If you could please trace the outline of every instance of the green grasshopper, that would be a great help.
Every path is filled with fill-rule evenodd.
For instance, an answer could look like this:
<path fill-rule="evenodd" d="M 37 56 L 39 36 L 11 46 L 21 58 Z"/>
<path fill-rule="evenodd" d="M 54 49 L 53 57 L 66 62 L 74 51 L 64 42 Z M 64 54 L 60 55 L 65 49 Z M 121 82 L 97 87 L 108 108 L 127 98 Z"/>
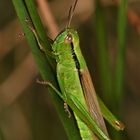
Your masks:
<path fill-rule="evenodd" d="M 68 112 L 67 103 L 73 111 L 74 113 L 81 136 L 82 140 L 109 140 L 109 139 L 105 124 L 103 119 L 103 116 L 117 129 L 123 129 L 123 125 L 114 117 L 104 105 L 101 100 L 97 98 L 95 90 L 91 79 L 90 74 L 83 56 L 80 49 L 79 42 L 79 37 L 76 31 L 70 27 L 71 20 L 78 0 L 75 0 L 74 4 L 70 7 L 68 24 L 67 25 L 66 29 L 59 34 L 54 41 L 52 45 L 52 52 L 46 51 L 45 49 L 45 53 L 51 55 L 56 61 L 56 69 L 57 79 L 60 87 L 61 93 L 50 83 L 48 82 L 38 82 L 40 83 L 49 85 L 60 97 L 64 100 L 65 108 Z M 35 31 L 32 27 L 30 27 L 34 34 L 36 38 L 41 49 L 42 50 L 44 49 L 43 48 Z M 100 102 L 100 107 L 99 105 Z M 101 106 L 101 111 L 100 109 Z"/>

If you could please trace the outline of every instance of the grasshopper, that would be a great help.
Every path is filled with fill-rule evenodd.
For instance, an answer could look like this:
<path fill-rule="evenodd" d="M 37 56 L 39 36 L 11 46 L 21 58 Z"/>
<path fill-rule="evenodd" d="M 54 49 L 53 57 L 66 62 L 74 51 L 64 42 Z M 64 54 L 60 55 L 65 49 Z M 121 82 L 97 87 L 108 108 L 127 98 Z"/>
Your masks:
<path fill-rule="evenodd" d="M 45 82 L 38 81 L 39 83 L 46 84 L 52 88 L 64 101 L 65 107 L 64 107 L 69 113 L 67 105 L 68 104 L 73 111 L 74 113 L 81 136 L 82 140 L 108 140 L 110 139 L 107 132 L 103 117 L 111 123 L 115 128 L 119 130 L 123 130 L 124 126 L 113 116 L 105 106 L 101 100 L 97 97 L 89 71 L 87 67 L 87 65 L 80 49 L 78 32 L 71 28 L 70 29 L 70 25 L 76 5 L 78 0 L 75 0 L 74 4 L 70 7 L 69 14 L 69 18 L 68 23 L 66 27 L 55 39 L 52 45 L 52 52 L 46 51 L 44 51 L 46 55 L 51 54 L 51 56 L 55 59 L 56 63 L 56 71 L 57 79 L 61 92 L 59 91 L 49 82 L 43 81 Z M 30 28 L 33 32 L 37 40 L 39 46 L 42 51 L 43 47 L 39 41 L 39 37 L 37 35 L 36 31 L 30 25 Z"/>

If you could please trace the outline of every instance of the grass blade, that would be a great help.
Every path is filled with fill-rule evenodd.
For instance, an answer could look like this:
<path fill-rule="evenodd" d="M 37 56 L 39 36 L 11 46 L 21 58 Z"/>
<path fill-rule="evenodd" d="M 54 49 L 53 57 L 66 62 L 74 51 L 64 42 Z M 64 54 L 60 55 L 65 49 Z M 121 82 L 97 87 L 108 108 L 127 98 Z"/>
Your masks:
<path fill-rule="evenodd" d="M 49 41 L 50 40 L 46 40 L 44 31 L 42 27 L 43 27 L 38 19 L 39 18 L 35 7 L 34 2 L 33 0 L 28 1 L 31 7 L 32 4 L 32 6 L 30 10 L 32 10 L 28 13 L 29 9 L 27 9 L 27 5 L 25 4 L 24 0 L 13 0 L 13 3 L 15 7 L 16 11 L 21 23 L 26 36 L 30 47 L 35 59 L 36 63 L 41 74 L 44 80 L 46 80 L 50 81 L 57 87 L 55 76 L 51 67 L 45 55 L 41 52 L 35 39 L 33 34 L 27 25 L 27 21 L 26 23 L 25 19 L 28 19 L 34 22 L 33 23 L 43 42 L 45 42 L 47 41 L 46 46 L 48 45 L 49 48 Z M 49 89 L 50 95 L 52 97 L 53 101 L 62 123 L 63 124 L 67 134 L 69 140 L 81 140 L 80 135 L 75 122 L 75 120 L 72 116 L 69 120 L 67 113 L 65 113 L 63 106 L 63 101 L 56 95 L 58 94 L 53 93 L 53 91 Z M 31 15 L 29 15 L 30 12 Z M 32 17 L 32 19 L 29 18 Z"/>
<path fill-rule="evenodd" d="M 115 93 L 114 96 L 115 94 L 114 100 L 116 100 L 116 104 L 117 106 L 121 103 L 123 91 L 124 76 L 124 72 L 125 58 L 125 45 L 126 29 L 126 22 L 127 14 L 126 16 L 127 6 L 127 0 L 124 0 L 120 1 L 120 2 L 118 14 L 118 53 L 116 63 L 115 82 L 114 80 L 115 87 L 113 92 Z"/>
<path fill-rule="evenodd" d="M 98 59 L 99 71 L 100 79 L 102 90 L 102 95 L 105 102 L 108 103 L 112 100 L 111 89 L 111 75 L 109 61 L 107 50 L 107 36 L 105 28 L 107 27 L 105 27 L 105 23 L 103 7 L 101 7 L 101 5 L 99 1 L 96 1 L 96 20 L 95 18 L 96 26 L 96 32 L 98 47 L 97 45 L 98 49 L 97 47 L 98 53 Z"/>

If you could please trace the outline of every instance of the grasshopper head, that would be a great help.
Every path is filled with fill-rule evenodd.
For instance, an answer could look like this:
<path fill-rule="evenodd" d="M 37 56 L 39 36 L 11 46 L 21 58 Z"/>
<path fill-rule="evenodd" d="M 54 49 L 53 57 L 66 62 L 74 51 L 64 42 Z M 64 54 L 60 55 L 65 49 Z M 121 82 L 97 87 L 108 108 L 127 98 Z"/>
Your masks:
<path fill-rule="evenodd" d="M 53 51 L 56 53 L 62 53 L 66 51 L 71 49 L 71 42 L 72 43 L 73 43 L 72 45 L 75 46 L 77 46 L 77 43 L 79 43 L 79 38 L 77 33 L 74 29 L 70 28 L 70 24 L 75 10 L 78 0 L 75 0 L 73 4 L 71 6 L 69 10 L 68 21 L 67 25 L 65 30 L 60 33 L 56 38 L 52 47 Z"/>
<path fill-rule="evenodd" d="M 57 53 L 62 52 L 64 52 L 66 50 L 71 49 L 71 43 L 75 44 L 74 45 L 74 46 L 78 46 L 76 45 L 79 44 L 79 37 L 77 33 L 78 32 L 73 29 L 69 28 L 67 29 L 66 29 L 59 34 L 56 38 L 52 46 L 53 51 Z"/>

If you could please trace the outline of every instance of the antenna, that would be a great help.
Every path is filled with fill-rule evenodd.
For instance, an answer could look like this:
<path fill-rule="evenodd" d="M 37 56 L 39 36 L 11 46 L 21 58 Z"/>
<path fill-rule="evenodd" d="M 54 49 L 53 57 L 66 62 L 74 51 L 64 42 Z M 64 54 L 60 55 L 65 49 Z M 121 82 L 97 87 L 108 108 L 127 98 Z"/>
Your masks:
<path fill-rule="evenodd" d="M 73 4 L 71 6 L 69 10 L 68 18 L 68 22 L 66 28 L 69 28 L 71 23 L 72 18 L 74 14 L 74 13 L 78 0 L 75 0 Z"/>

